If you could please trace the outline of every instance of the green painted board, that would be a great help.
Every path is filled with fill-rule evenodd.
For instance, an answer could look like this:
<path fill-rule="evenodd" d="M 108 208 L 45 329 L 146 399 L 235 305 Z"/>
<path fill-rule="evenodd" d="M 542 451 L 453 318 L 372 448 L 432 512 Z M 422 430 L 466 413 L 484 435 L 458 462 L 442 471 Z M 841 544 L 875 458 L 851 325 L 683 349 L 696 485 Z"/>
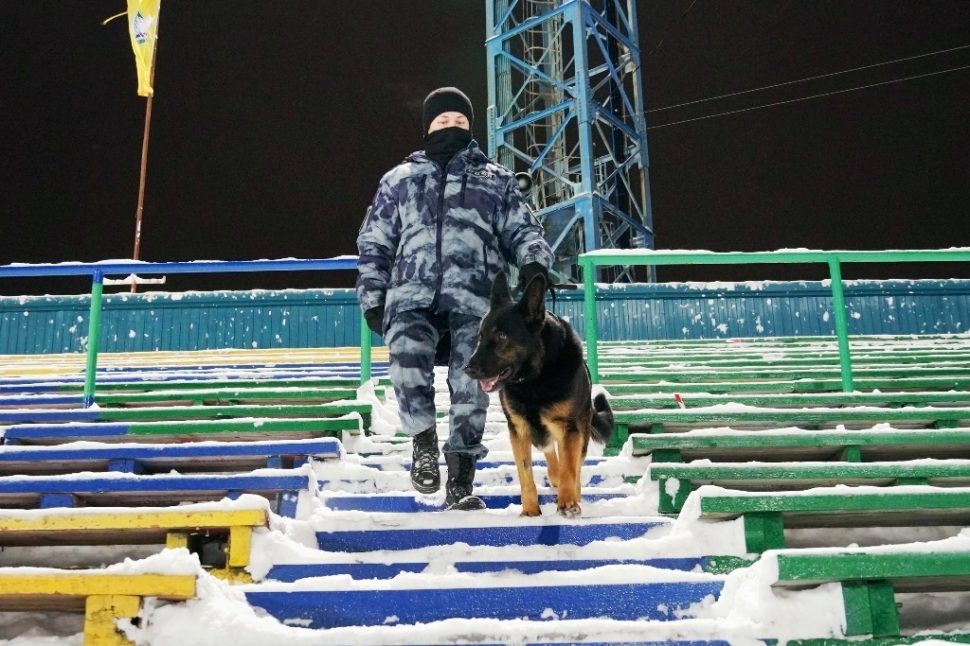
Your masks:
<path fill-rule="evenodd" d="M 970 429 L 954 429 L 940 430 L 926 429 L 920 430 L 870 431 L 809 431 L 792 433 L 768 431 L 736 432 L 728 434 L 668 433 L 651 435 L 635 434 L 630 436 L 634 456 L 643 456 L 660 449 L 690 450 L 719 449 L 801 449 L 828 448 L 835 449 L 848 446 L 871 447 L 911 447 L 917 450 L 921 448 L 965 448 L 970 446 Z"/>
<path fill-rule="evenodd" d="M 688 479 L 696 483 L 740 481 L 744 482 L 777 481 L 779 485 L 787 483 L 781 481 L 844 480 L 879 480 L 890 481 L 900 478 L 933 479 L 970 479 L 970 461 L 956 461 L 950 463 L 942 462 L 934 463 L 903 462 L 841 463 L 788 463 L 774 464 L 752 463 L 712 464 L 687 464 L 665 463 L 652 464 L 647 471 L 653 481 L 669 478 Z"/>
<path fill-rule="evenodd" d="M 648 409 L 633 411 L 615 411 L 615 424 L 638 425 L 667 424 L 679 425 L 696 424 L 711 424 L 728 425 L 757 423 L 766 424 L 816 424 L 850 422 L 888 422 L 892 423 L 909 422 L 965 421 L 970 419 L 970 408 L 920 407 L 892 408 L 788 409 L 769 409 L 701 412 L 695 409 Z"/>
<path fill-rule="evenodd" d="M 373 405 L 364 401 L 355 403 L 295 405 L 290 404 L 272 405 L 189 406 L 174 406 L 127 408 L 111 408 L 99 410 L 99 416 L 104 421 L 155 420 L 186 420 L 223 417 L 228 418 L 253 417 L 281 417 L 300 418 L 324 416 L 339 416 L 354 413 L 370 415 Z"/>
<path fill-rule="evenodd" d="M 99 405 L 120 405 L 149 402 L 186 401 L 232 402 L 251 401 L 316 401 L 327 402 L 356 399 L 357 393 L 355 389 L 345 388 L 254 388 L 235 389 L 195 389 L 165 390 L 142 392 L 116 392 L 99 394 L 97 398 Z"/>
<path fill-rule="evenodd" d="M 725 381 L 690 383 L 628 383 L 620 381 L 603 384 L 607 391 L 613 396 L 659 393 L 763 393 L 797 393 L 840 392 L 842 387 L 841 379 L 829 378 L 825 379 L 788 379 L 768 381 Z M 936 389 L 970 390 L 970 377 L 949 376 L 912 378 L 906 376 L 898 378 L 868 378 L 854 379 L 854 385 L 857 391 L 868 391 L 873 390 L 888 391 Z"/>
<path fill-rule="evenodd" d="M 643 383 L 659 382 L 694 383 L 730 380 L 730 381 L 768 379 L 815 379 L 834 378 L 840 374 L 838 367 L 827 369 L 803 369 L 799 370 L 762 368 L 745 370 L 695 369 L 638 370 L 628 366 L 621 370 L 604 367 L 601 363 L 600 375 L 604 385 L 611 382 L 626 383 L 630 382 Z M 964 364 L 945 367 L 853 368 L 853 375 L 860 378 L 933 377 L 953 376 L 970 379 L 970 369 Z"/>
<path fill-rule="evenodd" d="M 847 582 L 878 581 L 890 581 L 897 592 L 920 592 L 970 590 L 970 552 L 908 552 L 898 553 L 844 552 L 807 554 L 789 553 L 778 554 L 778 582 L 772 585 L 779 587 L 808 587 L 834 581 Z"/>
<path fill-rule="evenodd" d="M 839 485 L 856 485 L 885 486 L 918 484 L 970 486 L 970 461 L 928 463 L 896 462 L 888 463 L 746 463 L 702 464 L 654 463 L 647 470 L 651 479 L 660 483 L 658 509 L 663 514 L 678 514 L 683 507 L 690 492 L 701 485 L 710 484 L 746 491 L 768 491 L 805 489 Z M 668 485 L 670 480 L 678 481 L 675 488 Z"/>
<path fill-rule="evenodd" d="M 607 370 L 629 366 L 658 369 L 688 369 L 715 368 L 755 369 L 759 367 L 801 367 L 808 368 L 827 366 L 836 369 L 839 364 L 838 354 L 827 356 L 823 354 L 806 352 L 803 356 L 780 356 L 772 357 L 771 353 L 738 357 L 711 355 L 697 356 L 671 354 L 666 356 L 648 355 L 610 356 L 600 357 L 600 369 Z M 874 354 L 852 353 L 854 368 L 872 367 L 903 366 L 917 364 L 944 365 L 952 367 L 964 367 L 970 359 L 970 353 L 955 351 L 932 353 L 888 353 Z"/>
<path fill-rule="evenodd" d="M 805 494 L 789 495 L 778 493 L 743 496 L 708 493 L 700 498 L 702 516 L 710 518 L 732 518 L 751 513 L 816 514 L 839 514 L 847 516 L 846 520 L 864 525 L 877 519 L 875 515 L 869 512 L 891 514 L 906 513 L 908 517 L 895 520 L 904 521 L 900 526 L 923 524 L 931 511 L 952 512 L 955 517 L 970 518 L 970 489 L 938 489 L 928 493 L 896 492 L 890 489 L 877 493 L 863 493 L 856 490 L 847 490 L 836 495 Z M 839 526 L 858 526 L 858 524 L 843 525 Z"/>
<path fill-rule="evenodd" d="M 793 640 L 787 642 L 787 646 L 904 646 L 929 641 L 938 641 L 954 643 L 970 643 L 970 634 L 939 633 L 941 634 L 925 634 L 913 637 L 899 636 L 884 638 L 860 639 L 831 639 L 827 638 L 819 639 Z"/>
<path fill-rule="evenodd" d="M 913 392 L 873 393 L 854 392 L 766 394 L 699 394 L 683 396 L 682 400 L 687 409 L 732 403 L 762 407 L 819 407 L 905 405 L 911 406 L 946 403 L 964 405 L 970 405 L 970 391 L 949 392 Z M 635 410 L 639 408 L 678 408 L 679 405 L 671 393 L 621 396 L 610 397 L 610 404 L 614 410 Z"/>

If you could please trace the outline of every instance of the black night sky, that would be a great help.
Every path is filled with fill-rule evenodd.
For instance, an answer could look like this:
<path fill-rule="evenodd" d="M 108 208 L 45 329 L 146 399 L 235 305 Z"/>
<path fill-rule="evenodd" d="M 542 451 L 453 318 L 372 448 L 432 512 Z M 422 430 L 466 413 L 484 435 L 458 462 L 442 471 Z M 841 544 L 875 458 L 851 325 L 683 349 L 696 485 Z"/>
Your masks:
<path fill-rule="evenodd" d="M 141 258 L 151 261 L 333 256 L 356 253 L 355 234 L 380 175 L 421 144 L 419 108 L 425 93 L 441 85 L 458 85 L 469 94 L 480 117 L 473 130 L 486 146 L 485 4 L 483 0 L 308 0 L 294 1 L 164 0 L 162 5 Z M 970 48 L 943 54 L 648 115 L 653 210 L 658 247 L 756 251 L 788 247 L 864 249 L 970 246 L 970 69 L 681 125 L 656 127 L 666 123 L 970 65 Z M 4 0 L 0 10 L 0 263 L 131 258 L 145 99 L 137 97 L 135 69 L 124 19 L 100 27 L 100 20 L 125 9 L 122 0 Z M 970 2 L 962 0 L 641 0 L 638 5 L 647 110 L 729 93 L 970 44 Z M 348 286 L 354 274 L 349 273 L 171 278 L 164 289 Z M 713 268 L 662 271 L 661 278 L 720 280 L 823 276 L 820 269 Z M 2 294 L 87 292 L 86 280 L 0 280 Z M 970 267 L 848 268 L 846 277 L 970 276 Z"/>

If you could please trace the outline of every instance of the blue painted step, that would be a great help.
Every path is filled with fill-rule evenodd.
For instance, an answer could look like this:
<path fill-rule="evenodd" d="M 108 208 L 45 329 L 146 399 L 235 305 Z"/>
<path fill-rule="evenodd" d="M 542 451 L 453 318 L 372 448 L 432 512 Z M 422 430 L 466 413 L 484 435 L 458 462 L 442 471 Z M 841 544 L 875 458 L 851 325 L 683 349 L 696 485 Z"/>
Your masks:
<path fill-rule="evenodd" d="M 389 460 L 376 459 L 372 456 L 361 461 L 362 465 L 384 471 L 409 471 L 411 464 L 410 456 L 406 455 L 399 459 Z M 506 460 L 483 460 L 476 462 L 476 471 L 516 465 L 512 459 Z M 608 458 L 596 456 L 585 458 L 583 467 L 589 467 L 604 463 Z M 533 467 L 546 467 L 547 463 L 544 458 L 533 459 Z M 445 465 L 443 457 L 439 461 L 439 465 Z"/>
<path fill-rule="evenodd" d="M 372 481 L 362 477 L 358 479 L 324 480 L 318 481 L 320 489 L 335 492 L 347 491 L 357 493 L 369 492 L 373 487 L 366 486 Z M 513 486 L 519 484 L 516 475 L 510 473 L 503 476 L 490 475 L 487 471 L 477 470 L 474 485 L 476 491 L 485 486 Z M 581 474 L 581 483 L 583 487 L 599 486 L 609 483 L 605 486 L 616 486 L 622 483 L 622 476 L 614 476 L 608 482 L 603 475 L 593 474 Z M 400 472 L 402 479 L 396 490 L 410 489 L 410 482 L 405 472 Z M 536 477 L 536 483 L 540 487 L 552 487 L 545 476 Z M 425 510 L 441 509 L 439 507 L 433 507 Z M 375 489 L 372 493 L 379 493 Z M 519 504 L 518 500 L 513 504 Z"/>
<path fill-rule="evenodd" d="M 604 522 L 575 521 L 550 524 L 538 522 L 519 522 L 518 518 L 509 520 L 512 525 L 485 527 L 449 526 L 439 527 L 430 526 L 402 529 L 372 528 L 349 530 L 317 531 L 317 540 L 321 550 L 335 552 L 365 552 L 381 550 L 402 550 L 463 543 L 474 546 L 547 545 L 585 545 L 595 541 L 610 539 L 633 539 L 656 533 L 667 532 L 672 521 L 665 518 L 644 518 L 640 517 Z M 465 524 L 474 522 L 474 518 L 467 518 L 468 512 L 447 512 L 451 514 L 465 514 Z"/>
<path fill-rule="evenodd" d="M 646 566 L 662 569 L 686 571 L 700 570 L 707 571 L 719 557 L 684 557 L 680 558 L 663 558 L 642 560 L 634 559 L 581 559 L 514 561 L 484 561 L 454 562 L 453 567 L 459 572 L 481 573 L 513 570 L 526 574 L 536 574 L 541 572 L 582 570 L 609 565 L 619 565 L 624 564 Z M 285 582 L 292 582 L 302 579 L 325 576 L 348 575 L 356 579 L 390 579 L 403 572 L 420 573 L 427 568 L 428 562 L 373 563 L 354 562 L 344 563 L 279 564 L 272 567 L 266 579 Z"/>
<path fill-rule="evenodd" d="M 411 513 L 444 510 L 444 503 L 406 493 L 397 495 L 389 494 L 382 495 L 368 494 L 324 494 L 323 503 L 329 508 L 336 511 L 352 511 L 402 513 Z M 478 495 L 489 509 L 503 509 L 513 505 L 522 504 L 519 494 L 491 494 L 483 493 Z M 591 493 L 582 494 L 582 502 L 586 503 L 624 497 L 628 497 L 628 493 Z M 556 502 L 556 494 L 540 494 L 539 505 L 553 504 Z"/>
<path fill-rule="evenodd" d="M 258 584 L 246 591 L 247 600 L 280 620 L 296 621 L 308 628 L 424 623 L 456 618 L 478 618 L 548 620 L 553 612 L 556 617 L 571 619 L 606 617 L 616 620 L 671 620 L 685 618 L 684 611 L 709 596 L 718 597 L 722 588 L 722 580 L 700 582 L 627 583 L 623 584 L 424 589 L 330 590 L 258 591 Z"/>

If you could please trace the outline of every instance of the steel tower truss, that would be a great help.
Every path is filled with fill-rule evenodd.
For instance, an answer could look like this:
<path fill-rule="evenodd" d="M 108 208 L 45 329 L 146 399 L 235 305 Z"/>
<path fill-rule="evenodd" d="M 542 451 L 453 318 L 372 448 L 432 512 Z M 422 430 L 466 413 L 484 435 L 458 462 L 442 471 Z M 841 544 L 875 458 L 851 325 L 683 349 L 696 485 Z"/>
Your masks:
<path fill-rule="evenodd" d="M 533 180 L 532 201 L 556 255 L 555 272 L 568 281 L 579 282 L 578 254 L 595 249 L 654 248 L 654 242 L 648 171 L 648 160 L 635 0 L 486 0 L 488 33 L 486 42 L 488 61 L 488 144 L 490 157 L 517 171 L 528 171 Z M 617 267 L 599 279 L 610 281 L 633 281 L 632 268 Z"/>

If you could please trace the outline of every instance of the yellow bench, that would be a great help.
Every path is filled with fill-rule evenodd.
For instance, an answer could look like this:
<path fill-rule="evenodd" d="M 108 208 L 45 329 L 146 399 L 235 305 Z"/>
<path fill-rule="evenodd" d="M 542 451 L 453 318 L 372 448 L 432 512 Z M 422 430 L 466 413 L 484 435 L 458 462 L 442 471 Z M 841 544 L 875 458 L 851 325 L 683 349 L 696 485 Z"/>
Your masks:
<path fill-rule="evenodd" d="M 165 575 L 145 574 L 123 575 L 94 571 L 70 571 L 56 572 L 46 571 L 42 574 L 26 574 L 16 568 L 0 568 L 0 611 L 32 612 L 37 611 L 83 611 L 85 615 L 84 632 L 84 646 L 125 646 L 131 644 L 117 629 L 117 619 L 137 617 L 143 597 L 152 597 L 168 600 L 188 600 L 196 596 L 196 577 L 192 575 Z"/>
<path fill-rule="evenodd" d="M 268 515 L 266 509 L 250 509 L 219 511 L 198 511 L 167 508 L 156 510 L 114 508 L 95 511 L 89 509 L 59 511 L 41 515 L 34 511 L 0 511 L 0 547 L 50 545 L 122 545 L 163 543 L 169 548 L 190 547 L 194 537 L 225 540 L 225 562 L 216 565 L 210 573 L 225 579 L 239 581 L 251 581 L 244 569 L 249 563 L 253 528 L 268 526 Z"/>

